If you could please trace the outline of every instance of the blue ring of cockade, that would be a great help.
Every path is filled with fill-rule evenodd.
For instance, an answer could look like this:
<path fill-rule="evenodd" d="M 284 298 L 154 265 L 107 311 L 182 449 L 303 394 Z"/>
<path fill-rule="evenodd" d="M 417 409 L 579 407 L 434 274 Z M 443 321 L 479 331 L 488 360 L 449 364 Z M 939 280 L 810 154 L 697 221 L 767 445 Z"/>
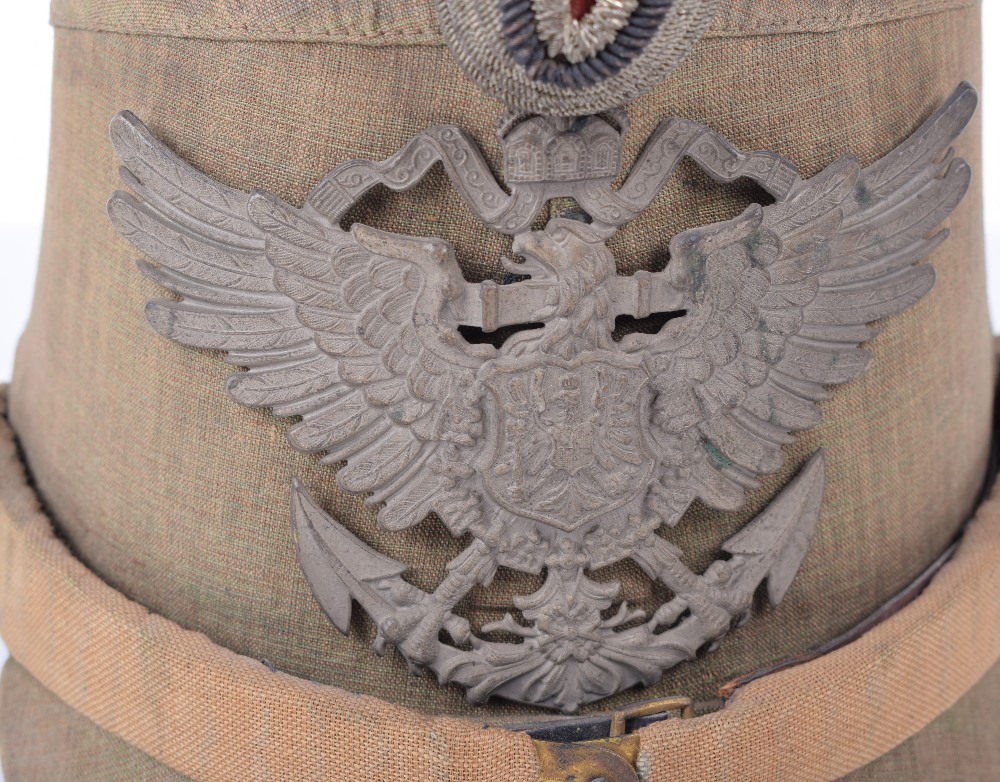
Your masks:
<path fill-rule="evenodd" d="M 546 49 L 535 28 L 535 17 L 531 0 L 499 0 L 502 29 L 507 49 L 514 61 L 523 67 L 531 79 L 544 83 L 559 85 L 568 88 L 580 88 L 594 85 L 617 74 L 642 52 L 658 31 L 664 18 L 673 5 L 674 0 L 641 0 L 629 18 L 628 24 L 618 32 L 616 38 L 599 52 L 585 60 L 574 64 L 562 57 L 550 58 L 546 53 Z"/>

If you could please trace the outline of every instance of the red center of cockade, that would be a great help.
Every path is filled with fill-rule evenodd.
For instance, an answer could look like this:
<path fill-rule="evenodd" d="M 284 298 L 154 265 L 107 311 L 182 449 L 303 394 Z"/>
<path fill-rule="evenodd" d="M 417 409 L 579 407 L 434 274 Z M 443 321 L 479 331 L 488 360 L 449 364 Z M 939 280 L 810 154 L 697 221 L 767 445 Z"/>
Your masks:
<path fill-rule="evenodd" d="M 569 0 L 570 4 L 570 12 L 573 19 L 578 21 L 584 18 L 590 11 L 597 0 Z"/>

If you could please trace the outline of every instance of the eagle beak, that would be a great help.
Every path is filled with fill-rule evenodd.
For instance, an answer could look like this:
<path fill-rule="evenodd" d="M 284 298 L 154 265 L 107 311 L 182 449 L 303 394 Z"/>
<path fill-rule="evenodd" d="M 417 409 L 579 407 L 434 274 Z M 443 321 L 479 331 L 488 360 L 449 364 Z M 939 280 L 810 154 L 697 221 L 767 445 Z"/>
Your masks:
<path fill-rule="evenodd" d="M 537 278 L 542 278 L 552 276 L 551 265 L 545 259 L 545 249 L 543 241 L 533 234 L 521 234 L 514 237 L 512 248 L 514 254 L 523 258 L 523 262 L 517 263 L 508 260 L 503 266 L 509 271 L 516 274 Z"/>

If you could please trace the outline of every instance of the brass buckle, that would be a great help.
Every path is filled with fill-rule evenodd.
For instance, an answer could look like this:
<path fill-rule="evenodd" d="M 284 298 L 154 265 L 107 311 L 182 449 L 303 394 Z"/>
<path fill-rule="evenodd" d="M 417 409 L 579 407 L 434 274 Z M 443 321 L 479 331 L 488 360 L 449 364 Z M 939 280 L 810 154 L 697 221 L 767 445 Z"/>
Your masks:
<path fill-rule="evenodd" d="M 637 705 L 625 710 L 617 711 L 612 714 L 609 732 L 609 738 L 616 738 L 626 735 L 626 725 L 628 720 L 636 718 L 665 714 L 671 711 L 680 711 L 681 719 L 690 719 L 694 717 L 693 701 L 689 698 L 684 696 L 674 696 Z"/>
<path fill-rule="evenodd" d="M 612 714 L 607 738 L 580 742 L 552 742 L 533 739 L 540 763 L 540 782 L 640 782 L 636 767 L 639 751 L 639 736 L 635 733 L 627 733 L 628 720 L 679 711 L 682 720 L 695 717 L 691 698 L 676 696 L 639 704 Z"/>

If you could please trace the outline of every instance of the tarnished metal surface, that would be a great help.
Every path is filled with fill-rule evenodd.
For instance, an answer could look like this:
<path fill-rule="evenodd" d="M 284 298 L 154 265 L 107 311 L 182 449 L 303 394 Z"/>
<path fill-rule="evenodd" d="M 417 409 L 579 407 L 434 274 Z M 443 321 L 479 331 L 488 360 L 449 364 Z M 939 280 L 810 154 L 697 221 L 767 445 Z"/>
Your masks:
<path fill-rule="evenodd" d="M 392 643 L 412 666 L 464 687 L 473 702 L 497 696 L 569 711 L 632 686 L 650 684 L 749 617 L 754 591 L 766 579 L 771 603 L 781 601 L 802 561 L 817 521 L 823 486 L 823 457 L 818 452 L 762 514 L 720 547 L 726 554 L 699 576 L 682 565 L 681 554 L 656 531 L 677 524 L 695 498 L 718 510 L 737 510 L 759 476 L 780 469 L 791 433 L 817 425 L 827 387 L 860 377 L 871 360 L 860 344 L 876 334 L 867 324 L 912 305 L 934 285 L 933 268 L 916 264 L 946 237 L 931 233 L 960 201 L 969 183 L 969 167 L 946 152 L 975 110 L 975 91 L 964 84 L 914 136 L 868 169 L 844 157 L 810 180 L 801 180 L 793 164 L 772 153 L 742 153 L 705 126 L 683 120 L 664 120 L 620 188 L 611 188 L 621 162 L 622 115 L 569 121 L 537 117 L 509 124 L 502 133 L 509 194 L 496 183 L 476 146 L 457 127 L 430 128 L 385 162 L 349 161 L 326 176 L 299 210 L 264 192 L 246 194 L 224 187 L 181 162 L 127 112 L 112 121 L 112 137 L 128 185 L 142 198 L 114 193 L 108 211 L 120 232 L 161 265 L 140 262 L 141 272 L 184 299 L 149 302 L 146 315 L 157 332 L 189 346 L 226 350 L 228 362 L 248 369 L 231 376 L 226 389 L 238 401 L 302 419 L 288 430 L 289 443 L 332 464 L 347 460 L 336 476 L 341 487 L 381 504 L 379 524 L 390 531 L 407 528 L 434 512 L 454 535 L 473 538 L 431 594 L 404 581 L 406 566 L 370 549 L 322 510 L 296 482 L 291 491 L 299 558 L 320 605 L 338 628 L 347 633 L 353 600 L 378 623 L 377 651 Z M 507 285 L 466 283 L 448 242 L 339 224 L 359 196 L 379 183 L 400 191 L 412 186 L 439 160 L 470 207 L 492 228 L 511 235 L 519 262 L 504 260 L 507 268 L 526 280 Z M 647 206 L 685 155 L 722 182 L 750 176 L 774 195 L 775 203 L 672 238 L 667 270 L 619 278 L 606 241 Z M 539 591 L 514 599 L 519 614 L 475 630 L 461 615 L 458 604 L 475 584 L 488 585 L 500 567 L 546 575 Z M 593 580 L 590 572 L 629 557 L 674 595 L 649 618 L 619 600 L 619 583 Z M 612 339 L 615 315 L 679 311 L 659 332 Z M 493 327 L 540 322 L 496 347 L 464 342 L 458 325 Z M 585 222 L 554 217 L 542 231 L 529 228 L 541 205 L 559 196 L 573 197 L 587 214 Z M 490 639 L 498 630 L 519 637 L 517 644 Z"/>
<path fill-rule="evenodd" d="M 691 719 L 694 715 L 693 703 L 687 697 L 673 697 L 643 703 L 624 711 L 614 712 L 611 717 L 609 734 L 604 738 L 581 741 L 534 741 L 540 764 L 539 782 L 639 782 L 640 776 L 638 770 L 640 742 L 637 734 L 626 735 L 626 724 L 636 718 L 655 716 L 665 717 L 668 712 L 678 712 L 681 719 Z"/>
<path fill-rule="evenodd" d="M 609 738 L 618 738 L 626 735 L 626 724 L 632 719 L 664 714 L 671 711 L 678 711 L 681 719 L 692 719 L 694 715 L 694 705 L 690 698 L 683 696 L 675 696 L 670 698 L 660 699 L 639 704 L 624 710 L 617 711 L 612 714 L 609 732 Z"/>
<path fill-rule="evenodd" d="M 636 769 L 639 746 L 638 736 L 633 735 L 624 738 L 574 743 L 534 742 L 540 764 L 539 782 L 639 782 L 640 778 Z"/>

